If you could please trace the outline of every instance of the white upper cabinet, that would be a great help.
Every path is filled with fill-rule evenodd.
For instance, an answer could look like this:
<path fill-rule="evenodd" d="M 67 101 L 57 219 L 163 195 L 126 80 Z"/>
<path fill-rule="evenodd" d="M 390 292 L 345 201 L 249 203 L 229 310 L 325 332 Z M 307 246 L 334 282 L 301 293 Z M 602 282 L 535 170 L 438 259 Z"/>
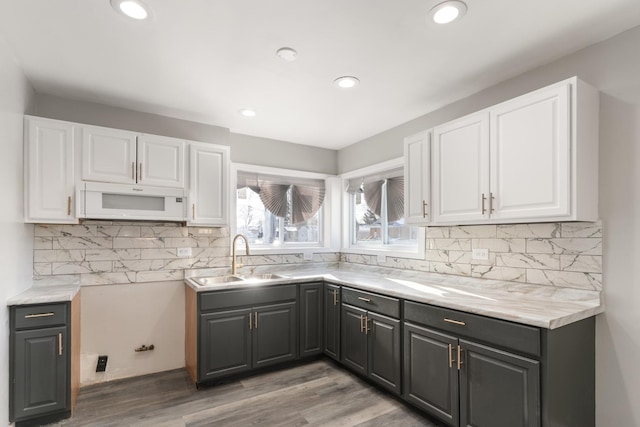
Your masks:
<path fill-rule="evenodd" d="M 78 223 L 75 213 L 75 177 L 76 171 L 75 128 L 72 123 L 26 116 L 25 121 L 25 133 L 24 137 L 25 157 L 25 222 L 40 223 Z"/>
<path fill-rule="evenodd" d="M 139 134 L 132 132 L 114 129 L 90 126 L 82 126 L 82 139 L 82 180 L 115 183 L 137 184 L 162 187 L 185 188 L 185 161 L 184 157 L 185 145 L 184 140 L 153 135 Z"/>
<path fill-rule="evenodd" d="M 404 158 L 405 162 L 404 167 L 404 194 L 405 220 L 407 224 L 426 225 L 431 222 L 430 176 L 430 143 L 431 133 L 427 131 L 408 137 L 404 139 Z"/>
<path fill-rule="evenodd" d="M 168 187 L 184 188 L 185 184 L 184 160 L 185 145 L 185 141 L 173 138 L 151 135 L 142 135 L 138 137 L 138 184 Z"/>
<path fill-rule="evenodd" d="M 471 221 L 480 221 L 488 218 L 489 200 L 489 112 L 483 111 L 447 123 L 433 129 L 433 207 L 434 223 L 461 223 Z"/>
<path fill-rule="evenodd" d="M 137 174 L 136 157 L 136 133 L 113 129 L 89 126 L 82 126 L 82 180 L 129 184 L 136 183 Z"/>
<path fill-rule="evenodd" d="M 190 177 L 189 182 L 189 200 L 191 205 L 188 214 L 188 225 L 224 226 L 229 224 L 229 187 L 230 183 L 229 170 L 230 155 L 228 147 L 204 143 L 190 142 L 189 149 Z"/>
<path fill-rule="evenodd" d="M 563 221 L 594 221 L 598 219 L 598 135 L 599 95 L 597 90 L 574 77 L 459 119 L 434 128 L 432 145 L 433 223 L 438 224 L 498 223 Z"/>
<path fill-rule="evenodd" d="M 490 114 L 491 191 L 493 211 L 490 216 L 494 219 L 515 219 L 537 217 L 568 217 L 571 213 L 570 189 L 571 181 L 571 122 L 569 113 L 570 85 L 560 85 L 541 90 L 499 105 L 491 109 Z"/>

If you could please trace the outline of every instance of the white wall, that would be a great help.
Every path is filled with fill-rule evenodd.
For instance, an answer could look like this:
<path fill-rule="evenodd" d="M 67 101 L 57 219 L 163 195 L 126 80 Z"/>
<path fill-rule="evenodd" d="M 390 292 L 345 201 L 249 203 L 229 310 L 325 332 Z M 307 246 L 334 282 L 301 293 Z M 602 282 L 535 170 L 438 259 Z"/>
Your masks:
<path fill-rule="evenodd" d="M 418 131 L 571 76 L 576 75 L 601 90 L 600 117 L 600 213 L 604 230 L 603 248 L 604 294 L 607 312 L 597 317 L 596 348 L 596 414 L 598 426 L 640 426 L 640 331 L 640 187 L 640 57 L 638 49 L 640 45 L 640 26 L 607 40 L 591 46 L 559 60 L 502 83 L 397 127 L 341 150 L 338 155 L 340 172 L 351 170 L 402 155 L 402 138 Z"/>
<path fill-rule="evenodd" d="M 0 211 L 0 268 L 2 279 L 0 290 L 0 424 L 8 424 L 9 346 L 9 311 L 5 304 L 6 299 L 19 293 L 31 285 L 33 240 L 33 226 L 23 224 L 23 183 L 22 152 L 23 114 L 29 110 L 33 95 L 33 91 L 24 76 L 4 38 L 0 35 L 0 153 L 0 183 L 3 201 Z"/>
<path fill-rule="evenodd" d="M 81 293 L 81 386 L 121 378 L 185 367 L 185 284 L 181 281 L 171 281 L 83 287 Z M 98 355 L 105 355 L 109 356 L 106 373 L 95 373 Z M 154 345 L 154 350 L 145 352 L 134 352 L 143 344 L 147 346 Z"/>

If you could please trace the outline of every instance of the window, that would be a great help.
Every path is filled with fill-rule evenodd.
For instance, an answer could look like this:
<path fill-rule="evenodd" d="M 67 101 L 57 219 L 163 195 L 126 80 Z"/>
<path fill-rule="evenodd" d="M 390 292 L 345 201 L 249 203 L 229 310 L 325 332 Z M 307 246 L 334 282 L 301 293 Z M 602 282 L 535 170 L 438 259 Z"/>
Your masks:
<path fill-rule="evenodd" d="M 322 247 L 323 240 L 322 219 L 325 194 L 325 183 L 323 179 L 316 179 L 277 175 L 238 170 L 237 175 L 236 206 L 236 232 L 246 235 L 253 247 L 271 248 L 282 247 Z"/>
<path fill-rule="evenodd" d="M 365 253 L 383 253 L 411 257 L 419 257 L 424 250 L 424 233 L 422 229 L 406 225 L 404 219 L 404 171 L 397 160 L 373 167 L 350 173 L 345 175 L 346 191 L 345 199 L 349 208 L 347 221 L 348 236 L 345 240 L 345 245 L 349 251 Z"/>

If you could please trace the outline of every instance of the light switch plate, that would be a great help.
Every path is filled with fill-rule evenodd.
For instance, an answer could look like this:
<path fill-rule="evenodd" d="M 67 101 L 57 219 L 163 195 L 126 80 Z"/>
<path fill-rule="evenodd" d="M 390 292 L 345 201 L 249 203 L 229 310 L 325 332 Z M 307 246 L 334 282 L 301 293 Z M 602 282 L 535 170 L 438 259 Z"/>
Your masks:
<path fill-rule="evenodd" d="M 304 254 L 303 252 L 303 260 L 307 260 L 308 261 L 313 260 L 313 253 L 309 252 L 305 252 Z"/>
<path fill-rule="evenodd" d="M 489 253 L 488 249 L 472 249 L 472 259 L 479 260 L 488 260 L 489 258 Z"/>
<path fill-rule="evenodd" d="M 190 247 L 185 247 L 187 248 L 177 248 L 177 256 L 180 257 L 190 257 L 192 253 L 192 251 Z"/>

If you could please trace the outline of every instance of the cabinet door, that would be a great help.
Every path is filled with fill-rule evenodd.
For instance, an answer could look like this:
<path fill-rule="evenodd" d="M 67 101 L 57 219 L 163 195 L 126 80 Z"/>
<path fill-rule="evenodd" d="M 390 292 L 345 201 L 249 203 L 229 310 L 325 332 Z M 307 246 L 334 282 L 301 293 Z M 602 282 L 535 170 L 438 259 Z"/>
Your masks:
<path fill-rule="evenodd" d="M 342 304 L 341 317 L 341 359 L 342 363 L 363 375 L 367 375 L 368 370 L 367 361 L 368 363 L 367 352 L 367 336 L 364 331 L 364 320 L 366 317 L 366 310 L 344 304 Z"/>
<path fill-rule="evenodd" d="M 210 379 L 241 372 L 251 369 L 251 338 L 250 309 L 242 309 L 227 311 L 201 314 L 199 329 L 199 359 L 198 363 L 199 375 L 199 381 Z"/>
<path fill-rule="evenodd" d="M 190 167 L 189 200 L 191 204 L 188 225 L 204 225 L 219 226 L 228 224 L 229 194 L 229 147 L 200 143 L 190 143 Z"/>
<path fill-rule="evenodd" d="M 146 185 L 166 187 L 184 188 L 185 184 L 184 160 L 185 141 L 173 138 L 151 135 L 142 135 L 138 137 L 137 159 L 138 163 L 138 183 Z"/>
<path fill-rule="evenodd" d="M 405 322 L 404 327 L 404 398 L 412 404 L 452 426 L 457 426 L 459 421 L 458 382 L 458 373 L 456 360 L 458 341 L 455 337 Z"/>
<path fill-rule="evenodd" d="M 285 303 L 262 306 L 254 309 L 253 338 L 253 367 L 255 368 L 283 362 L 295 360 L 297 355 L 297 333 L 296 302 Z"/>
<path fill-rule="evenodd" d="M 13 398 L 13 413 L 15 421 L 66 409 L 67 405 L 67 377 L 69 344 L 66 326 L 20 331 L 15 332 Z"/>
<path fill-rule="evenodd" d="M 409 224 L 424 225 L 430 223 L 431 219 L 430 210 L 431 205 L 430 194 L 430 132 L 420 132 L 422 133 L 404 139 L 404 190 L 405 222 Z"/>
<path fill-rule="evenodd" d="M 26 222 L 53 223 L 77 223 L 74 206 L 75 191 L 75 163 L 74 126 L 70 123 L 44 119 L 26 118 L 25 123 L 26 132 L 25 145 L 26 197 L 25 218 Z"/>
<path fill-rule="evenodd" d="M 460 372 L 460 409 L 461 425 L 467 427 L 540 427 L 540 381 L 539 362 L 489 347 L 464 340 L 459 340 L 464 353 L 462 368 Z"/>
<path fill-rule="evenodd" d="M 445 124 L 434 128 L 432 145 L 433 151 L 432 165 L 433 169 L 433 219 L 435 223 L 457 223 L 482 220 L 488 218 L 488 199 L 483 206 L 483 197 L 489 198 L 489 117 L 487 112 L 480 112 Z"/>
<path fill-rule="evenodd" d="M 570 85 L 564 84 L 544 89 L 501 104 L 491 110 L 491 137 L 490 141 L 491 161 L 491 192 L 494 197 L 492 219 L 510 219 L 567 216 L 571 215 L 570 194 L 571 177 L 570 136 Z"/>
<path fill-rule="evenodd" d="M 371 379 L 385 388 L 397 394 L 401 394 L 401 329 L 399 320 L 380 315 L 376 313 L 369 312 L 367 316 L 369 324 L 366 330 L 368 337 L 368 374 Z"/>
<path fill-rule="evenodd" d="M 87 126 L 82 128 L 82 180 L 116 183 L 124 183 L 131 184 L 136 182 L 136 142 L 137 134 L 120 130 Z"/>
<path fill-rule="evenodd" d="M 328 356 L 336 360 L 340 360 L 340 306 L 340 286 L 328 284 L 324 284 L 324 353 Z"/>
<path fill-rule="evenodd" d="M 299 310 L 300 318 L 299 322 L 300 328 L 300 341 L 299 355 L 302 357 L 320 354 L 323 352 L 323 295 L 323 283 L 308 283 L 299 286 L 300 297 L 299 302 Z"/>

